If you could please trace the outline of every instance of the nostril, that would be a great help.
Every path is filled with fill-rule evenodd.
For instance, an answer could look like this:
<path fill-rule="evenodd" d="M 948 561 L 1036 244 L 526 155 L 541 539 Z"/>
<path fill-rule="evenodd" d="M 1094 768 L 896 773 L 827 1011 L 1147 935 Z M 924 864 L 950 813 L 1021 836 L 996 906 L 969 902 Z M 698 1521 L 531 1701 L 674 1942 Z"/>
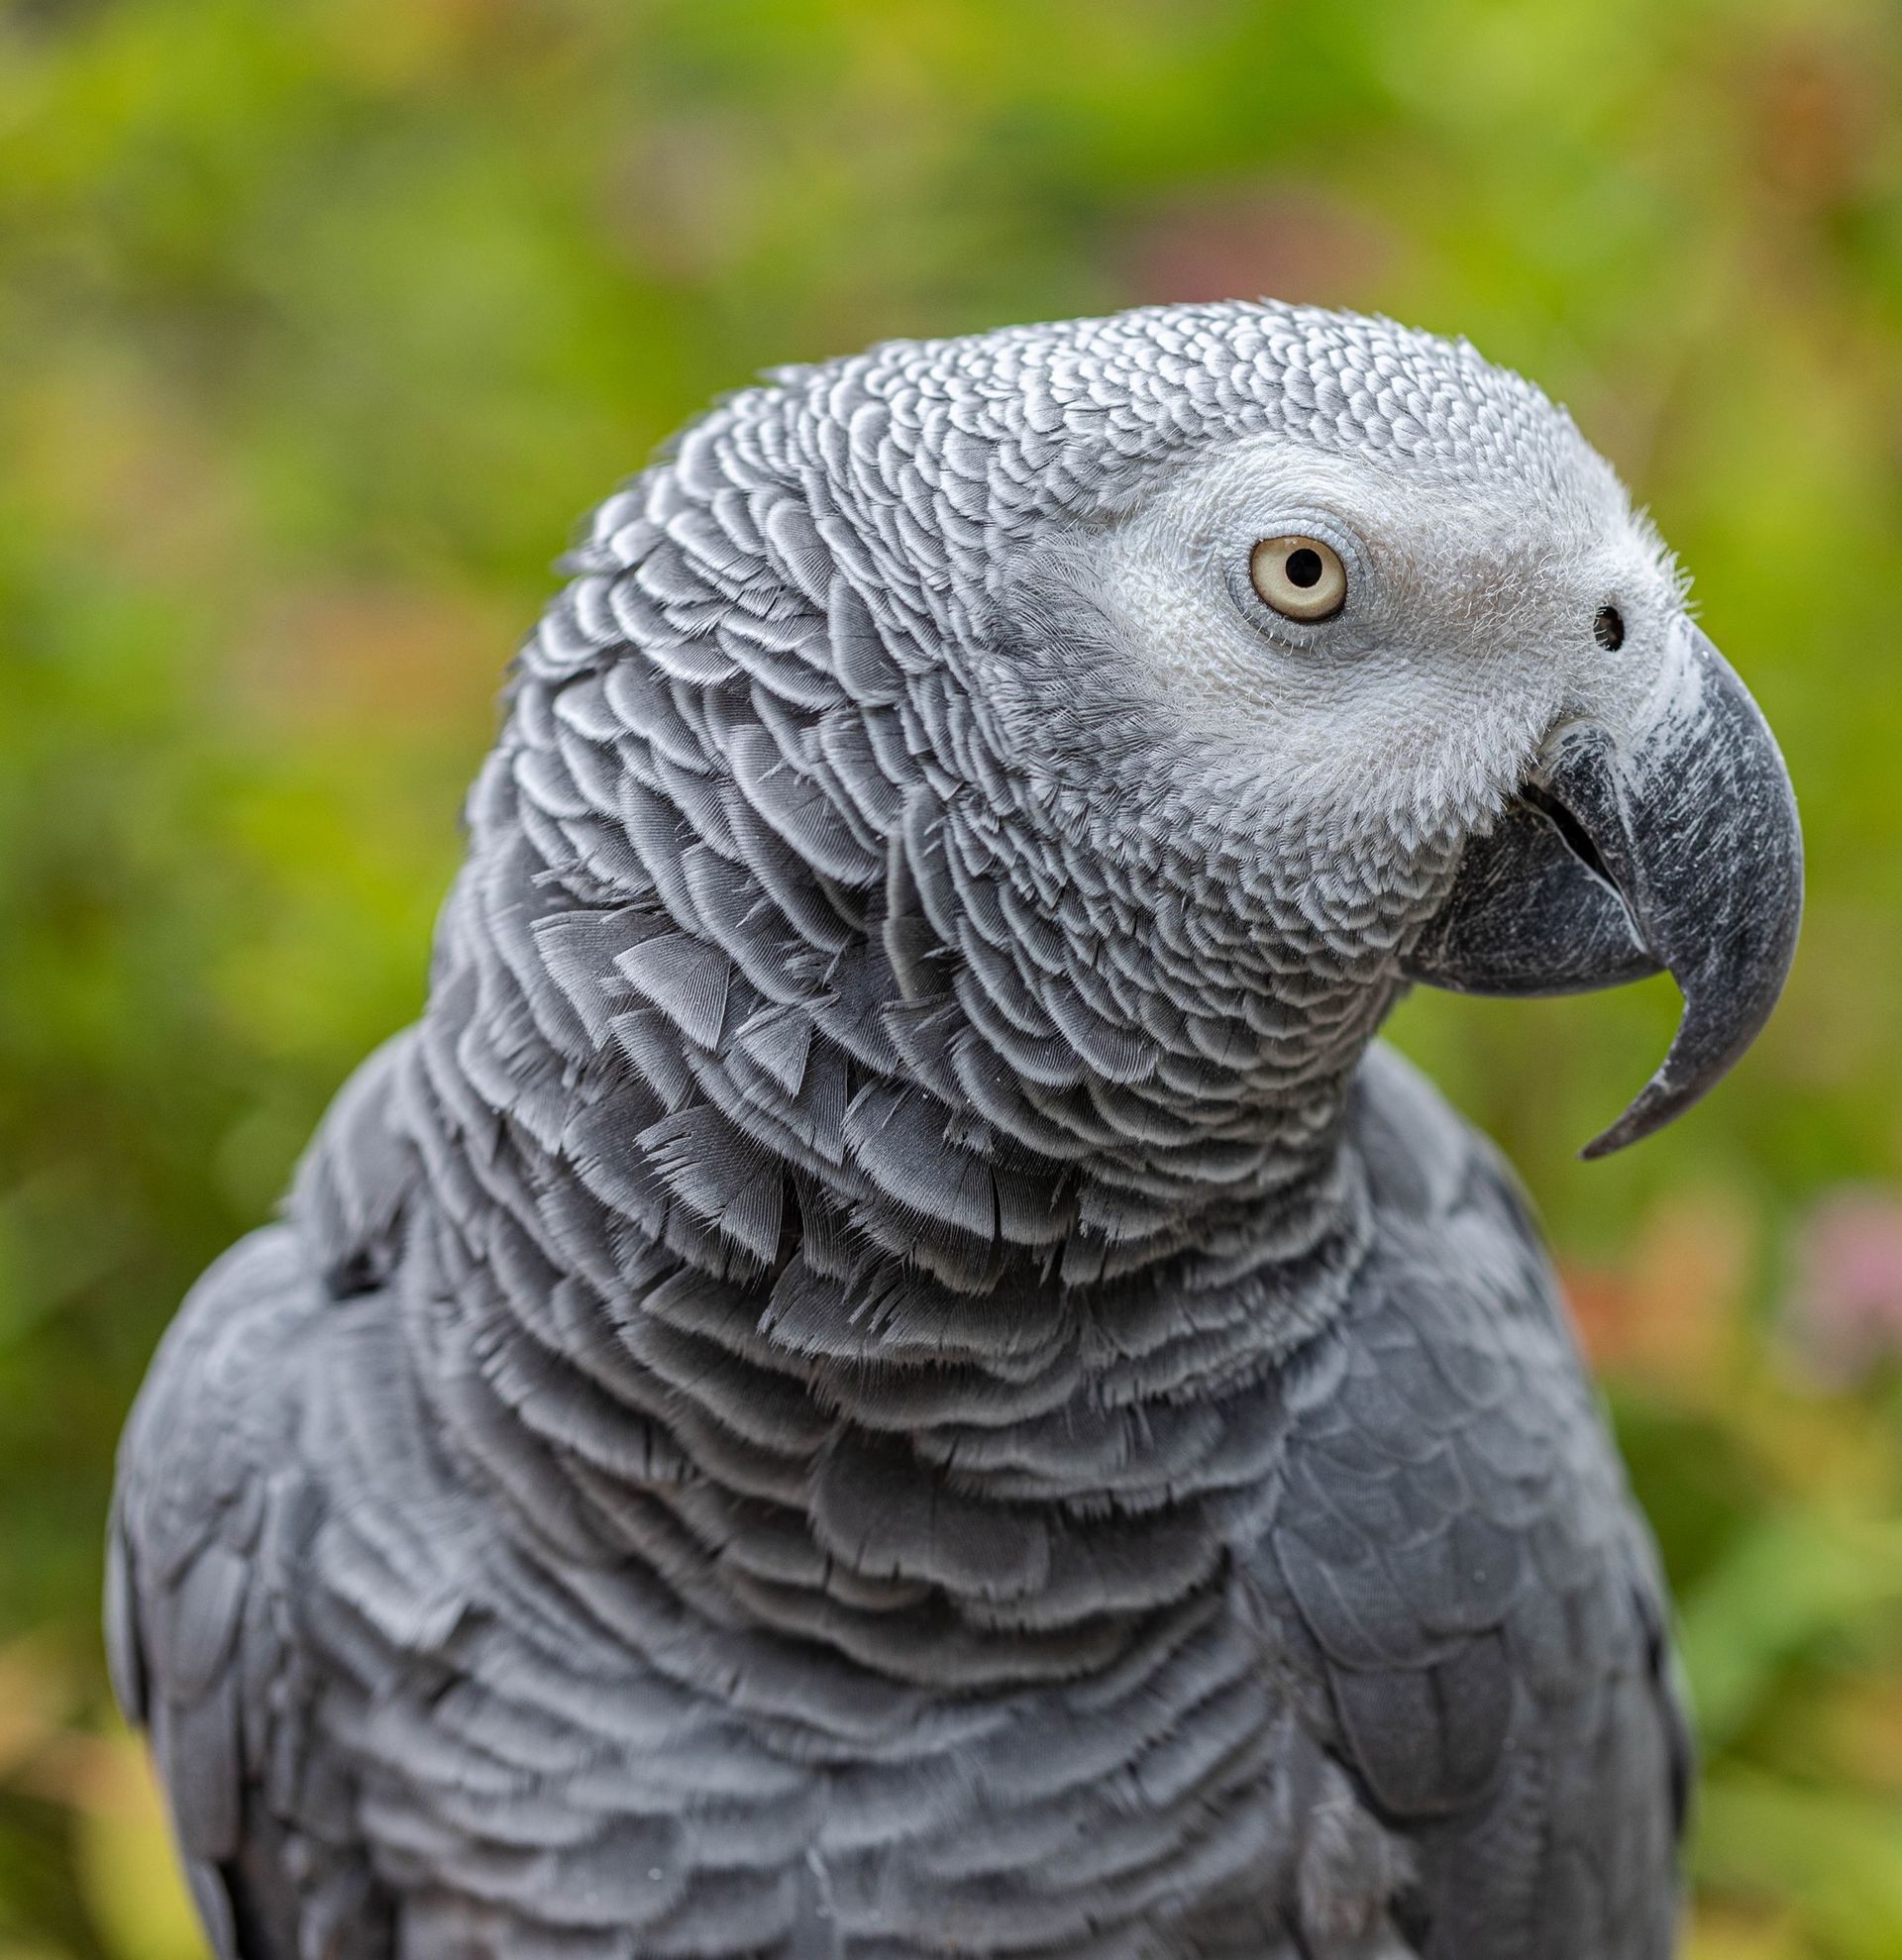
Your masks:
<path fill-rule="evenodd" d="M 1615 606 L 1606 605 L 1599 608 L 1594 617 L 1593 632 L 1597 644 L 1606 651 L 1616 651 L 1623 645 L 1625 637 L 1625 624 L 1621 613 Z"/>

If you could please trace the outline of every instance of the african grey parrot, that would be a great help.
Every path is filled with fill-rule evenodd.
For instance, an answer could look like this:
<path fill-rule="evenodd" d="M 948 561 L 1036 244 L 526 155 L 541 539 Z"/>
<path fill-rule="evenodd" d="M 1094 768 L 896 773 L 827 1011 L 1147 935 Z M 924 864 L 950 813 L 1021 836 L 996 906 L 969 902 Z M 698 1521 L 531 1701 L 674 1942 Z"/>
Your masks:
<path fill-rule="evenodd" d="M 513 674 L 504 729 L 471 796 L 468 859 L 441 922 L 427 1008 L 341 1091 L 275 1222 L 213 1267 L 166 1337 L 126 1434 L 112 1533 L 108 1617 L 121 1701 L 148 1728 L 198 1906 L 220 1954 L 254 1960 L 1013 1956 L 1645 1960 L 1670 1949 L 1688 1769 L 1659 1581 L 1523 1199 L 1493 1151 L 1373 1034 L 1407 983 L 1538 994 L 1671 971 L 1687 1002 L 1671 1055 L 1601 1148 L 1652 1130 L 1713 1083 L 1763 1023 L 1790 962 L 1800 902 L 1800 841 L 1787 774 L 1754 704 L 1695 625 L 1661 545 L 1562 410 L 1471 350 L 1377 320 L 1271 304 L 1215 304 L 915 343 L 775 373 L 721 403 L 601 508 Z"/>

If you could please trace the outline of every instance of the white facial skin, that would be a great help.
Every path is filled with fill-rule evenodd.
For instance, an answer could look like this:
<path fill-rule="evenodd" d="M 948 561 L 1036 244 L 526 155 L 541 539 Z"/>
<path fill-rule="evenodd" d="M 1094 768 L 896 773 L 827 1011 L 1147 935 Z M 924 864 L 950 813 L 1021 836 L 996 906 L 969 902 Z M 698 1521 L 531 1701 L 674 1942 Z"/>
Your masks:
<path fill-rule="evenodd" d="M 1192 463 L 1127 518 L 1084 543 L 1086 579 L 1131 666 L 1148 676 L 1181 727 L 1272 778 L 1286 814 L 1357 828 L 1377 809 L 1404 832 L 1466 830 L 1487 823 L 1525 776 L 1554 726 L 1586 716 L 1618 729 L 1646 719 L 1675 666 L 1681 593 L 1667 558 L 1607 464 L 1579 441 L 1576 465 L 1561 482 L 1424 480 L 1417 471 L 1302 448 L 1270 435 Z M 1308 624 L 1285 619 L 1258 597 L 1247 574 L 1254 543 L 1292 533 L 1331 544 L 1347 570 L 1347 597 L 1336 616 Z M 1597 644 L 1593 619 L 1603 605 L 1619 609 L 1625 642 L 1614 652 Z"/>

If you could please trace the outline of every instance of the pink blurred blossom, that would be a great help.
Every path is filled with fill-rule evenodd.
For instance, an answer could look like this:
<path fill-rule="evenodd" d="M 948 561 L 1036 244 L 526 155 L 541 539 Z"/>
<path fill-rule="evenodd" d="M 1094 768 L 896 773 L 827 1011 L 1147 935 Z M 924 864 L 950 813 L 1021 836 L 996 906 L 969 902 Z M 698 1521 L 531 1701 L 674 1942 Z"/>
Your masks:
<path fill-rule="evenodd" d="M 1790 1309 L 1792 1328 L 1812 1365 L 1828 1379 L 1845 1383 L 1860 1379 L 1883 1362 L 1902 1353 L 1902 1196 L 1878 1188 L 1844 1188 L 1819 1201 L 1800 1234 Z"/>

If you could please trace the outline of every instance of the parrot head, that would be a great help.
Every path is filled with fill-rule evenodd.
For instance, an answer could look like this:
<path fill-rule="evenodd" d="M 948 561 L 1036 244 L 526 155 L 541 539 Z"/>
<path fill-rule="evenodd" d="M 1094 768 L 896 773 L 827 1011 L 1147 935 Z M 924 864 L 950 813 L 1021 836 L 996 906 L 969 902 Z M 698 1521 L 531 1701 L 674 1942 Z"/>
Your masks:
<path fill-rule="evenodd" d="M 1709 1088 L 1746 1048 L 1776 1002 L 1794 952 L 1801 904 L 1801 840 L 1791 783 L 1764 718 L 1688 611 L 1683 581 L 1652 528 L 1561 408 L 1462 344 L 1336 312 L 1240 306 L 1120 315 L 1027 392 L 1049 391 L 1084 460 L 1044 464 L 1062 490 L 994 553 L 991 693 L 1026 768 L 1139 855 L 1161 835 L 1231 881 L 1272 864 L 1278 907 L 1309 919 L 1319 943 L 1380 980 L 1502 995 L 1581 991 L 1669 970 L 1685 1006 L 1670 1052 L 1630 1108 L 1585 1154 L 1604 1154 L 1656 1130 Z"/>

